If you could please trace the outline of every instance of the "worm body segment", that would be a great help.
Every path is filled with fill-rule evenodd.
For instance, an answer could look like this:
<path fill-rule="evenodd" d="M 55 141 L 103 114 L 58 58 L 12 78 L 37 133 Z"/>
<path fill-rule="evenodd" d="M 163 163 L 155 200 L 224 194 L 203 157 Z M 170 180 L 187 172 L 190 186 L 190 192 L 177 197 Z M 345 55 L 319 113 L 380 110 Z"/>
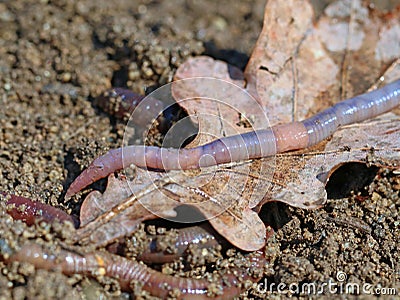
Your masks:
<path fill-rule="evenodd" d="M 98 158 L 85 170 L 79 175 L 69 188 L 65 196 L 68 198 L 92 183 L 125 166 L 133 164 L 139 167 L 167 170 L 186 169 L 191 169 L 270 156 L 287 151 L 306 148 L 315 145 L 331 135 L 341 126 L 359 122 L 375 117 L 391 110 L 400 104 L 400 79 L 380 89 L 345 100 L 303 121 L 277 125 L 269 128 L 221 138 L 204 145 L 189 149 L 162 148 L 150 146 L 129 146 L 113 150 Z"/>
<path fill-rule="evenodd" d="M 132 290 L 132 282 L 137 281 L 143 283 L 143 289 L 149 291 L 152 295 L 166 299 L 172 291 L 179 291 L 179 295 L 175 299 L 231 299 L 241 293 L 244 287 L 243 282 L 249 280 L 256 282 L 260 279 L 257 275 L 251 275 L 252 270 L 258 270 L 264 268 L 266 261 L 265 255 L 262 251 L 258 251 L 248 254 L 246 258 L 248 267 L 242 268 L 235 267 L 231 268 L 230 272 L 219 277 L 216 282 L 221 288 L 221 294 L 209 298 L 209 292 L 208 288 L 211 283 L 205 278 L 196 279 L 192 278 L 175 277 L 153 270 L 145 265 L 134 260 L 129 260 L 123 257 L 100 251 L 83 254 L 78 254 L 70 251 L 64 250 L 55 251 L 35 243 L 30 242 L 22 246 L 17 252 L 1 257 L 7 262 L 17 261 L 31 263 L 37 268 L 49 270 L 57 270 L 67 275 L 76 274 L 83 274 L 91 276 L 107 276 L 115 278 L 119 281 L 122 290 L 128 291 Z"/>

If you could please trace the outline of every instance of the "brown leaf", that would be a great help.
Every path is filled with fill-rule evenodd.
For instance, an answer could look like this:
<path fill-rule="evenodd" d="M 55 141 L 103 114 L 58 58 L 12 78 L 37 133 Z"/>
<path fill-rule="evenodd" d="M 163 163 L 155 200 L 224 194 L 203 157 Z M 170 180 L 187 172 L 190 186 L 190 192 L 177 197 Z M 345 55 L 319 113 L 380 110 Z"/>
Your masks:
<path fill-rule="evenodd" d="M 217 231 L 234 245 L 244 250 L 253 251 L 260 248 L 264 245 L 266 236 L 266 228 L 264 224 L 258 216 L 249 206 L 249 199 L 256 196 L 251 194 L 256 184 L 262 185 L 262 183 L 248 176 L 250 164 L 231 167 L 226 166 L 221 168 L 212 167 L 202 169 L 200 174 L 198 171 L 174 172 L 175 177 L 173 184 L 164 185 L 163 190 L 171 192 L 168 195 L 175 195 L 177 201 L 181 204 L 189 205 L 198 209 L 204 216 L 204 220 L 208 220 Z M 257 192 L 265 193 L 268 189 L 261 188 Z M 265 185 L 270 185 L 267 181 Z"/>
<path fill-rule="evenodd" d="M 251 95 L 244 91 L 244 85 L 243 74 L 239 69 L 224 62 L 215 60 L 209 57 L 202 56 L 187 59 L 178 69 L 171 88 L 174 99 L 178 102 L 180 106 L 186 110 L 193 123 L 198 124 L 199 130 L 195 140 L 188 146 L 191 147 L 209 142 L 217 138 L 241 133 L 256 129 L 265 128 L 269 126 L 268 121 L 264 110 Z"/>
<path fill-rule="evenodd" d="M 124 178 L 116 179 L 112 173 L 108 178 L 108 182 L 106 190 L 103 194 L 97 191 L 91 192 L 86 198 L 81 207 L 81 225 L 74 239 L 82 244 L 90 243 L 96 246 L 104 246 L 116 240 L 121 237 L 128 235 L 135 231 L 137 227 L 142 221 L 161 217 L 170 218 L 175 216 L 176 212 L 173 210 L 179 203 L 169 201 L 157 186 L 157 182 L 163 180 L 161 174 L 156 172 L 150 172 L 137 168 L 135 178 L 129 181 Z M 151 211 L 146 208 L 151 206 Z"/>
<path fill-rule="evenodd" d="M 312 8 L 308 1 L 298 0 L 292 0 L 288 1 L 268 1 L 265 7 L 263 28 L 256 44 L 249 62 L 246 68 L 245 75 L 247 82 L 247 90 L 259 100 L 261 105 L 265 106 L 265 101 L 275 101 L 269 98 L 268 91 L 277 78 L 281 78 L 285 81 L 287 80 L 291 81 L 290 77 L 282 78 L 282 70 L 292 67 L 290 62 L 297 51 L 306 35 L 307 31 L 311 30 L 313 13 Z M 279 97 L 276 102 L 279 104 L 279 100 L 285 99 L 287 97 Z M 279 95 L 280 90 L 278 85 L 276 94 Z"/>
<path fill-rule="evenodd" d="M 82 206 L 81 215 L 82 227 L 77 231 L 76 240 L 82 243 L 90 243 L 97 246 L 102 246 L 110 243 L 134 231 L 142 221 L 159 217 L 168 218 L 176 217 L 175 208 L 183 204 L 196 208 L 204 214 L 204 219 L 191 219 L 187 220 L 180 218 L 184 222 L 196 222 L 208 219 L 214 227 L 218 231 L 236 246 L 244 250 L 253 251 L 262 247 L 265 243 L 266 229 L 264 224 L 255 212 L 251 210 L 244 196 L 249 194 L 249 184 L 244 175 L 240 173 L 236 174 L 240 169 L 243 173 L 251 165 L 247 164 L 232 171 L 228 168 L 217 170 L 213 168 L 206 168 L 200 173 L 196 171 L 172 171 L 165 174 L 136 168 L 137 175 L 131 182 L 124 179 L 116 179 L 113 175 L 109 175 L 109 181 L 106 191 L 102 194 L 96 191 L 89 194 Z M 260 188 L 256 191 L 265 193 L 265 189 Z"/>
<path fill-rule="evenodd" d="M 171 92 L 180 104 L 199 125 L 200 133 L 190 146 L 196 146 L 217 138 L 269 126 L 267 114 L 272 125 L 279 123 L 303 119 L 337 102 L 342 98 L 365 92 L 371 86 L 377 85 L 379 77 L 399 79 L 399 64 L 392 61 L 399 56 L 399 10 L 384 14 L 369 8 L 361 1 L 337 1 L 330 5 L 313 26 L 312 9 L 307 1 L 294 0 L 288 1 L 268 0 L 266 7 L 263 29 L 246 70 L 247 90 L 258 99 L 253 99 L 242 89 L 243 81 L 240 72 L 224 63 L 203 57 L 190 59 L 179 68 L 175 79 L 196 78 L 174 82 Z M 176 216 L 174 209 L 178 206 L 184 204 L 197 208 L 219 233 L 239 248 L 247 250 L 259 249 L 264 245 L 266 236 L 265 226 L 256 213 L 261 205 L 269 201 L 281 201 L 301 208 L 317 208 L 326 201 L 325 183 L 331 172 L 339 165 L 351 161 L 396 167 L 400 162 L 400 120 L 397 114 L 388 114 L 374 120 L 341 128 L 329 141 L 325 141 L 312 148 L 257 160 L 228 164 L 192 171 L 176 171 L 164 173 L 137 169 L 137 175 L 134 180 L 117 182 L 111 178 L 105 194 L 91 194 L 83 208 L 83 220 L 86 224 L 80 232 L 80 237 L 103 241 L 107 238 L 113 239 L 129 233 L 143 220 L 159 216 L 168 218 Z M 90 212 L 97 215 L 96 220 L 86 214 Z M 128 195 L 129 188 L 134 195 Z"/>
<path fill-rule="evenodd" d="M 272 124 L 301 120 L 337 102 L 342 98 L 365 92 L 382 76 L 389 82 L 400 78 L 400 70 L 399 61 L 392 62 L 400 53 L 393 55 L 392 49 L 399 49 L 400 32 L 399 9 L 385 15 L 369 9 L 360 1 L 337 1 L 326 8 L 325 12 L 311 31 L 307 32 L 298 48 L 278 74 L 273 74 L 262 66 L 270 64 L 273 58 L 265 57 L 260 60 L 257 48 L 253 54 L 260 61 L 253 71 L 250 64 L 246 70 L 250 85 L 255 83 L 250 77 L 257 71 L 257 91 Z M 399 126 L 400 119 L 394 117 L 389 121 L 378 119 L 340 129 L 328 144 L 324 142 L 310 150 L 277 156 L 273 190 L 266 201 L 276 200 L 300 207 L 309 204 L 303 200 L 308 198 L 311 202 L 318 203 L 318 199 L 326 199 L 324 185 L 328 176 L 338 165 L 351 161 L 359 161 L 389 166 L 395 165 L 399 155 L 398 145 L 399 137 L 397 129 L 385 130 L 389 122 L 393 126 Z M 264 28 L 274 29 L 273 24 L 264 24 Z M 374 162 L 369 152 L 374 148 L 379 150 L 373 151 Z M 343 150 L 345 146 L 351 148 L 350 152 Z M 297 38 L 296 34 L 288 39 Z M 390 47 L 382 47 L 386 43 Z"/>
<path fill-rule="evenodd" d="M 388 67 L 393 58 L 390 53 L 386 55 L 384 47 L 378 45 L 385 41 L 389 41 L 388 35 L 397 35 L 399 21 L 393 15 L 389 16 L 391 28 L 382 23 L 389 17 L 380 15 L 373 11 L 368 15 L 368 10 L 358 2 L 339 1 L 328 7 L 314 28 L 311 28 L 312 14 L 306 1 L 296 6 L 291 2 L 286 5 L 277 1 L 268 1 L 265 14 L 264 28 L 246 70 L 247 89 L 251 91 L 256 84 L 258 99 L 265 108 L 272 124 L 301 120 L 340 100 L 341 80 L 340 74 L 347 74 L 351 69 L 343 69 L 339 62 L 352 56 L 356 57 L 372 55 L 369 48 L 374 49 L 375 61 L 371 67 L 363 69 L 368 72 L 366 80 L 373 74 L 372 80 L 377 80 L 383 67 Z M 304 208 L 313 208 L 322 205 L 326 199 L 325 184 L 322 174 L 324 170 L 332 170 L 339 164 L 350 161 L 367 161 L 372 147 L 380 147 L 382 141 L 386 142 L 385 151 L 374 151 L 375 157 L 381 157 L 389 165 L 394 163 L 392 158 L 388 159 L 391 153 L 398 155 L 396 142 L 398 138 L 395 133 L 382 136 L 365 135 L 362 131 L 355 131 L 349 141 L 331 150 L 331 142 L 324 147 L 325 143 L 313 148 L 313 152 L 301 151 L 296 153 L 279 155 L 274 162 L 271 158 L 259 160 L 263 162 L 268 161 L 268 166 L 276 171 L 272 179 L 269 174 L 258 173 L 255 177 L 266 178 L 274 184 L 262 203 L 273 200 Z M 344 44 L 342 39 L 353 40 L 349 28 L 353 26 L 353 19 L 363 18 L 363 23 L 357 30 L 367 33 L 369 39 L 358 41 L 362 46 L 356 46 L 360 33 L 354 32 L 354 41 Z M 218 121 L 211 124 L 208 119 L 198 119 L 201 131 L 212 132 L 217 127 Z M 209 110 L 210 105 L 205 106 L 202 102 L 181 104 L 189 111 Z M 334 25 L 338 17 L 342 18 L 345 31 L 339 33 L 325 28 L 327 23 Z M 228 116 L 219 121 L 234 124 L 233 112 L 224 112 L 224 107 L 218 107 L 219 116 Z M 246 115 L 249 108 L 255 106 L 238 100 L 237 110 Z M 398 79 L 398 65 L 394 64 L 392 69 L 385 73 L 385 78 Z M 357 87 L 344 93 L 349 96 L 367 91 L 364 85 L 364 90 Z M 287 24 L 291 17 L 298 21 L 303 25 L 290 28 Z M 332 141 L 337 139 L 352 127 L 342 129 L 335 134 Z M 277 36 L 285 36 L 284 43 L 274 43 Z M 194 91 L 189 87 L 179 86 L 188 94 Z M 293 6 L 302 13 L 291 16 Z M 236 97 L 229 97 L 229 105 L 234 105 Z M 196 91 L 203 88 L 207 90 L 207 85 L 196 85 Z M 192 69 L 190 76 L 202 76 Z M 354 136 L 358 136 L 358 141 L 363 147 L 354 143 Z M 354 148 L 349 152 L 342 150 L 344 146 Z M 342 45 L 339 47 L 328 47 L 327 43 Z M 257 203 L 249 201 L 249 207 L 254 207 Z M 218 75 L 219 78 L 226 78 L 227 73 Z M 283 19 L 270 17 L 283 15 Z M 212 69 L 212 65 L 207 64 L 207 68 Z M 369 79 L 370 86 L 375 82 Z M 385 56 L 388 60 L 379 60 Z M 221 131 L 215 136 L 222 136 Z M 199 140 L 195 140 L 195 144 L 199 144 Z"/>
<path fill-rule="evenodd" d="M 364 92 L 371 87 L 395 59 L 399 58 L 400 16 L 399 10 L 384 14 L 368 8 L 365 1 L 337 1 L 327 7 L 325 11 L 313 27 L 311 23 L 312 18 L 307 1 L 297 1 L 296 6 L 293 2 L 267 1 L 263 30 L 246 69 L 247 89 L 257 95 L 260 103 L 265 109 L 272 125 L 304 119 L 328 107 L 341 100 Z M 288 21 L 292 17 L 304 26 L 296 26 L 292 29 L 285 29 Z M 270 16 L 281 16 L 280 10 L 286 10 L 285 21 Z M 279 44 L 274 40 L 278 35 L 281 39 Z"/>
<path fill-rule="evenodd" d="M 370 165 L 400 169 L 400 116 L 390 113 L 377 118 L 360 124 L 349 125 L 338 130 L 327 143 L 316 148 L 323 150 L 303 151 L 278 155 L 276 161 L 276 167 L 274 179 L 274 185 L 271 191 L 260 205 L 270 201 L 279 201 L 302 208 L 314 208 L 316 203 L 322 205 L 326 199 L 325 185 L 331 173 L 341 165 L 350 162 L 361 162 Z"/>

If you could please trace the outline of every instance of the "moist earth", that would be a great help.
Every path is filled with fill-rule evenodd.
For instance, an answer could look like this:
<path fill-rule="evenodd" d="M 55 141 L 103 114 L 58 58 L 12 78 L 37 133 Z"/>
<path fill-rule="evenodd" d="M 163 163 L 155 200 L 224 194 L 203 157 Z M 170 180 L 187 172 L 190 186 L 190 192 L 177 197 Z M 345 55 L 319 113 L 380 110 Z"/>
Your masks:
<path fill-rule="evenodd" d="M 111 86 L 122 86 L 143 94 L 171 81 L 176 68 L 188 57 L 205 54 L 244 68 L 261 28 L 265 1 L 215 1 L 175 0 L 171 1 L 129 0 L 107 1 L 17 1 L 0 1 L 0 190 L 23 196 L 55 206 L 77 216 L 86 193 L 66 202 L 63 197 L 69 184 L 95 157 L 121 145 L 125 123 L 101 111 L 94 103 L 94 99 Z M 379 170 L 373 180 L 348 197 L 334 188 L 335 199 L 330 199 L 322 209 L 308 211 L 272 203 L 265 206 L 261 213 L 262 217 L 275 228 L 276 234 L 268 242 L 270 262 L 265 271 L 265 277 L 242 295 L 239 299 L 301 297 L 308 296 L 295 289 L 303 283 L 337 283 L 336 296 L 343 298 L 357 297 L 352 293 L 340 292 L 340 283 L 368 284 L 378 288 L 396 287 L 400 293 L 400 232 L 400 176 L 389 170 Z M 151 299 L 150 295 L 137 287 L 132 296 L 120 291 L 115 280 L 105 278 L 99 281 L 79 275 L 66 276 L 58 272 L 38 270 L 26 263 L 5 264 L 0 261 L 0 299 L 96 299 L 100 298 L 127 299 L 132 298 Z M 7 214 L 2 200 L 0 219 L 3 238 L 20 242 L 37 239 L 52 243 L 72 230 L 59 225 L 49 226 L 38 224 L 29 228 L 20 221 L 13 222 Z M 147 233 L 154 231 L 153 224 L 146 224 L 134 236 L 139 240 Z M 242 254 L 231 249 L 209 255 L 227 258 Z M 179 274 L 179 263 L 159 267 L 164 272 Z M 192 260 L 202 260 L 202 252 L 194 249 Z M 346 180 L 353 189 L 359 186 L 349 175 Z M 278 283 L 286 284 L 283 294 L 276 291 Z M 105 179 L 92 187 L 104 190 Z M 198 276 L 202 272 L 194 270 L 186 276 Z M 340 281 L 339 272 L 345 273 L 347 281 Z M 325 288 L 325 298 L 332 298 Z"/>

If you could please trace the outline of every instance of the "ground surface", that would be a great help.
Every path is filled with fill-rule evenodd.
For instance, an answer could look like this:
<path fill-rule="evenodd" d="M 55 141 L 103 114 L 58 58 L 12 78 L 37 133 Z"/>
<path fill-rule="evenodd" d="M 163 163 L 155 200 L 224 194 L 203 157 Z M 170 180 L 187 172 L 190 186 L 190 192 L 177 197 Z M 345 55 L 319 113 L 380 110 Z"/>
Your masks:
<path fill-rule="evenodd" d="M 24 196 L 62 208 L 72 214 L 78 215 L 81 198 L 66 203 L 62 197 L 70 183 L 89 162 L 108 149 L 120 145 L 125 124 L 102 112 L 93 103 L 93 99 L 110 86 L 126 86 L 141 94 L 170 81 L 175 70 L 186 57 L 205 53 L 224 60 L 243 68 L 260 31 L 264 1 L 133 1 L 127 0 L 107 1 L 0 1 L 0 190 Z M 340 282 L 336 276 L 339 271 L 346 273 L 348 282 L 362 285 L 368 283 L 376 287 L 400 287 L 400 228 L 399 176 L 383 170 L 362 196 L 332 200 L 321 210 L 307 211 L 287 207 L 283 205 L 270 206 L 262 212 L 278 230 L 270 245 L 275 252 L 265 277 L 258 286 L 259 292 L 253 289 L 246 297 L 264 296 L 279 297 L 283 294 L 266 292 L 271 283 L 291 284 Z M 23 299 L 78 298 L 95 299 L 100 292 L 106 297 L 127 298 L 126 294 L 118 295 L 117 289 L 107 293 L 111 286 L 77 276 L 68 277 L 58 273 L 34 269 L 26 264 L 0 264 L 0 299 Z M 41 235 L 36 227 L 28 229 L 24 224 L 13 223 L 1 207 L 1 233 L 21 241 Z"/>

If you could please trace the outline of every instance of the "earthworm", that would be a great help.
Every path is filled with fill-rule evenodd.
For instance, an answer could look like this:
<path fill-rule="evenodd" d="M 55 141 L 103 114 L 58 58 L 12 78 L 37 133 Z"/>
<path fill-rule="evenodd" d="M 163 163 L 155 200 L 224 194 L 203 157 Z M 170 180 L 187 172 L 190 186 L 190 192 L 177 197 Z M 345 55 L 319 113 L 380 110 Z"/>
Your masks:
<path fill-rule="evenodd" d="M 49 270 L 57 270 L 67 275 L 78 274 L 84 274 L 90 276 L 109 276 L 118 280 L 123 290 L 131 291 L 131 282 L 135 280 L 143 283 L 143 288 L 155 296 L 166 298 L 171 291 L 179 290 L 180 294 L 179 299 L 209 299 L 208 294 L 209 281 L 205 279 L 181 278 L 167 275 L 154 270 L 135 260 L 130 260 L 123 257 L 106 252 L 98 251 L 85 254 L 78 254 L 64 249 L 58 250 L 51 249 L 33 242 L 28 242 L 17 251 L 13 252 L 5 239 L 0 239 L 0 257 L 7 262 L 19 261 L 31 263 L 37 268 Z M 154 240 L 150 240 L 143 252 L 139 255 L 139 259 L 153 263 L 163 263 L 175 260 L 185 251 L 190 244 L 197 244 L 201 247 L 211 247 L 219 245 L 217 238 L 199 225 L 178 230 L 175 245 L 177 249 L 176 253 L 169 255 L 153 249 Z M 245 267 L 241 268 L 237 266 L 232 268 L 228 274 L 223 275 L 216 282 L 220 288 L 219 293 L 222 293 L 214 299 L 230 299 L 241 293 L 244 288 L 241 283 L 246 280 L 258 281 L 262 274 L 252 276 L 250 270 L 259 270 L 263 268 L 266 262 L 263 252 L 258 251 L 247 255 L 248 261 L 244 263 Z M 17 206 L 9 211 L 12 217 L 25 221 L 28 225 L 33 224 L 38 216 L 46 222 L 61 221 L 74 221 L 71 216 L 61 210 L 46 204 L 31 201 L 30 199 L 11 194 L 7 204 Z M 24 206 L 24 210 L 19 210 L 18 206 Z"/>
<path fill-rule="evenodd" d="M 133 122 L 138 125 L 142 125 L 145 126 L 147 121 L 154 119 L 155 116 L 159 116 L 159 114 L 163 112 L 165 105 L 163 102 L 157 99 L 147 96 L 149 105 L 147 106 L 142 106 L 138 105 L 147 97 L 135 93 L 129 90 L 122 88 L 115 88 L 108 90 L 100 97 L 96 98 L 95 103 L 100 107 L 106 112 L 116 117 L 121 119 L 128 118 L 134 109 L 141 109 L 138 112 L 137 117 Z"/>
<path fill-rule="evenodd" d="M 372 230 L 370 226 L 362 221 L 363 220 L 358 220 L 354 218 L 348 217 L 346 219 L 340 218 L 333 218 L 328 216 L 324 216 L 324 217 L 327 221 L 335 223 L 342 226 L 352 227 L 357 229 L 366 234 L 371 234 Z"/>
<path fill-rule="evenodd" d="M 161 148 L 153 146 L 145 146 L 133 145 L 112 150 L 93 161 L 91 165 L 78 176 L 66 192 L 66 199 L 92 183 L 109 174 L 131 164 L 141 167 L 164 170 L 191 169 L 270 156 L 287 151 L 306 148 L 315 145 L 331 135 L 341 126 L 359 122 L 375 117 L 391 110 L 400 104 L 400 79 L 379 89 L 343 101 L 307 119 L 290 123 L 277 125 L 269 128 L 221 138 L 204 145 L 189 149 Z"/>
<path fill-rule="evenodd" d="M 200 248 L 206 248 L 215 247 L 219 245 L 224 243 L 223 238 L 217 239 L 216 234 L 212 234 L 203 226 L 189 226 L 191 227 L 182 228 L 178 230 L 175 240 L 172 244 L 174 245 L 174 253 L 168 253 L 159 248 L 158 243 L 159 242 L 158 237 L 154 237 L 150 239 L 149 243 L 146 243 L 145 248 L 137 255 L 138 260 L 149 263 L 164 263 L 171 262 L 183 256 L 185 251 L 188 249 L 189 245 L 196 245 Z"/>
<path fill-rule="evenodd" d="M 32 201 L 31 199 L 2 192 L 0 194 L 6 198 L 9 198 L 6 203 L 7 205 L 7 213 L 11 215 L 15 219 L 24 221 L 29 226 L 34 224 L 37 219 L 39 219 L 49 223 L 56 221 L 61 222 L 69 221 L 77 227 L 79 222 L 73 217 L 60 209 L 54 207 L 37 201 Z"/>
<path fill-rule="evenodd" d="M 143 96 L 123 88 L 114 88 L 104 92 L 104 94 L 95 99 L 95 104 L 109 114 L 119 119 L 126 120 L 130 117 L 133 111 L 135 111 L 134 118 L 131 119 L 132 123 L 143 127 L 151 125 L 150 123 L 156 119 L 158 128 L 161 133 L 166 132 L 174 122 L 176 122 L 181 112 L 176 105 L 169 105 L 151 96 Z M 141 102 L 145 99 L 145 105 Z"/>
<path fill-rule="evenodd" d="M 180 291 L 179 295 L 176 299 L 210 299 L 210 295 L 208 289 L 210 282 L 205 278 L 196 279 L 192 278 L 174 277 L 154 270 L 139 262 L 105 252 L 100 251 L 83 254 L 78 254 L 74 252 L 62 249 L 56 250 L 42 246 L 36 243 L 29 242 L 25 244 L 17 251 L 13 253 L 5 240 L 0 240 L 0 247 L 2 259 L 9 263 L 14 261 L 31 263 L 37 268 L 49 270 L 58 270 L 67 275 L 78 274 L 84 274 L 90 276 L 105 276 L 116 278 L 119 282 L 122 290 L 131 291 L 131 287 L 132 281 L 137 281 L 143 283 L 143 289 L 158 297 L 165 298 L 173 291 Z M 230 268 L 228 272 L 220 277 L 214 282 L 220 287 L 218 296 L 212 299 L 231 299 L 241 293 L 243 288 L 243 282 L 247 280 L 258 281 L 262 275 L 262 272 L 254 273 L 250 270 L 259 270 L 264 268 L 266 261 L 265 255 L 261 250 L 247 255 L 243 262 L 243 269 L 237 266 Z"/>

